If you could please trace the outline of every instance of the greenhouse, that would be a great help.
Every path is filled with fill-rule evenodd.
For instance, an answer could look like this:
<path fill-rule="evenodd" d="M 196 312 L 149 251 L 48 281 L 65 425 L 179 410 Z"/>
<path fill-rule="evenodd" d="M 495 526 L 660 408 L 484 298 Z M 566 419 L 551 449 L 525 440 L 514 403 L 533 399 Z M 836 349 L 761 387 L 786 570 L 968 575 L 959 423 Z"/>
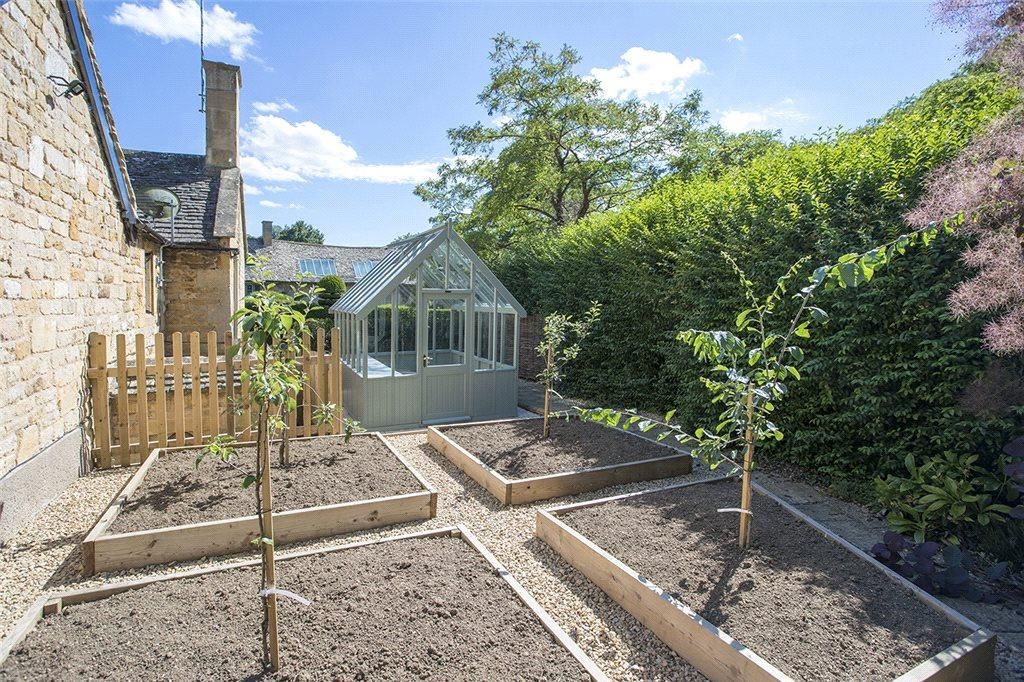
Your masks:
<path fill-rule="evenodd" d="M 396 243 L 386 257 L 352 287 L 330 309 L 341 332 L 344 409 L 367 429 L 516 416 L 517 410 L 517 375 L 520 322 L 526 311 L 455 231 L 443 226 Z"/>

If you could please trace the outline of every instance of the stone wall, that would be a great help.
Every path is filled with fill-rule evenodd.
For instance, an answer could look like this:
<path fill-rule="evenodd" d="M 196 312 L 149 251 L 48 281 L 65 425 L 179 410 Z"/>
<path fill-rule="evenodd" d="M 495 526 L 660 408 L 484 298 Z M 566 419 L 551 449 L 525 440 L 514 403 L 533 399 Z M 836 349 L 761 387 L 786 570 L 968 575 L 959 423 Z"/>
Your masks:
<path fill-rule="evenodd" d="M 85 96 L 57 98 L 47 75 L 82 78 L 75 65 L 63 15 L 56 0 L 12 0 L 0 7 L 0 384 L 4 391 L 0 406 L 0 477 L 81 426 L 82 416 L 80 401 L 88 332 L 156 332 L 156 315 L 146 312 L 144 297 L 144 246 L 127 243 L 120 208 Z"/>
<path fill-rule="evenodd" d="M 192 331 L 200 331 L 205 345 L 206 332 L 215 331 L 221 334 L 231 328 L 230 317 L 237 306 L 236 302 L 238 281 L 236 262 L 241 259 L 237 253 L 230 250 L 194 249 L 177 247 L 164 249 L 165 267 L 163 330 L 168 339 L 175 332 L 181 332 L 185 340 Z M 204 345 L 202 352 L 207 352 Z"/>

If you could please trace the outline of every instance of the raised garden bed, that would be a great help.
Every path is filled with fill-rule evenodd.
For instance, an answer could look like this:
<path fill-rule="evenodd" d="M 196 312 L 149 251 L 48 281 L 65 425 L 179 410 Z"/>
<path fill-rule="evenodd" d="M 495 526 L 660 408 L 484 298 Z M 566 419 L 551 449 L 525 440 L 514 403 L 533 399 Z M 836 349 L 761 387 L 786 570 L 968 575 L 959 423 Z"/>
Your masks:
<path fill-rule="evenodd" d="M 428 427 L 428 443 L 504 504 L 521 504 L 600 489 L 609 486 L 688 474 L 692 469 L 692 456 L 668 445 L 643 438 L 635 434 L 573 419 L 552 420 L 550 439 L 542 438 L 542 419 L 527 418 L 435 427 Z"/>
<path fill-rule="evenodd" d="M 278 559 L 278 586 L 312 601 L 309 606 L 278 598 L 282 675 L 305 679 L 507 679 L 511 670 L 519 680 L 607 680 L 597 667 L 472 534 L 462 527 L 422 532 L 391 539 L 281 555 Z M 100 676 L 124 679 L 259 679 L 259 561 L 253 560 L 235 567 L 197 570 L 42 597 L 34 604 L 0 647 L 0 679 L 92 679 Z"/>
<path fill-rule="evenodd" d="M 994 676 L 995 636 L 876 562 L 861 551 L 755 484 L 753 502 L 753 546 L 744 552 L 736 544 L 736 514 L 716 510 L 735 506 L 740 494 L 736 478 L 674 486 L 659 490 L 617 496 L 538 512 L 536 534 L 669 646 L 711 680 L 986 680 Z"/>
<path fill-rule="evenodd" d="M 232 465 L 208 458 L 196 469 L 195 459 L 200 447 L 156 449 L 114 499 L 82 543 L 84 575 L 252 550 L 252 541 L 258 534 L 258 521 L 253 512 L 253 490 L 241 488 L 242 471 Z M 280 545 L 405 522 L 432 518 L 436 514 L 437 492 L 379 433 L 354 434 L 347 445 L 341 436 L 297 438 L 290 441 L 291 463 L 284 466 L 273 464 L 275 540 Z M 254 445 L 240 445 L 233 461 L 242 467 L 252 467 Z"/>

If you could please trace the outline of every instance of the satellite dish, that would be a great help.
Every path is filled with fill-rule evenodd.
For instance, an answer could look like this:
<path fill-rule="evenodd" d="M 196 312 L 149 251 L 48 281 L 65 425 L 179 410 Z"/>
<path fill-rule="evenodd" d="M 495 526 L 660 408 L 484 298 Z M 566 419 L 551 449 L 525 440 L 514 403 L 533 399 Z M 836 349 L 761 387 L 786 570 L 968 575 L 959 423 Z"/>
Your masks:
<path fill-rule="evenodd" d="M 180 210 L 180 201 L 174 193 L 167 189 L 154 187 L 143 189 L 138 198 L 138 202 L 144 217 L 153 220 L 172 220 Z"/>

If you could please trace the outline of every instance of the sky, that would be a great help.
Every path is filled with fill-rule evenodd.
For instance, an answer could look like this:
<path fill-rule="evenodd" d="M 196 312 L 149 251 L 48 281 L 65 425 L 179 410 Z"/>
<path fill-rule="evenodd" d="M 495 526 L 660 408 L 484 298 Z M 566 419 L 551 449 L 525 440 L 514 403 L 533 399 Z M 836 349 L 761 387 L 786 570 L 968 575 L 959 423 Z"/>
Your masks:
<path fill-rule="evenodd" d="M 398 235 L 428 229 L 431 209 L 412 193 L 451 154 L 446 130 L 487 118 L 475 99 L 488 82 L 490 39 L 499 32 L 538 42 L 551 52 L 568 43 L 581 52 L 580 74 L 597 78 L 608 97 L 634 97 L 665 104 L 699 89 L 711 118 L 733 132 L 757 128 L 780 129 L 786 137 L 811 135 L 821 128 L 855 128 L 959 68 L 959 37 L 933 24 L 928 2 L 854 3 L 486 3 L 310 2 L 295 0 L 228 2 L 205 1 L 205 57 L 242 65 L 241 146 L 248 230 L 258 235 L 262 219 L 284 225 L 302 219 L 323 230 L 328 244 L 382 245 Z M 200 111 L 199 5 L 196 0 L 87 1 L 86 6 L 122 146 L 126 148 L 189 153 L 204 152 L 204 119 Z"/>

